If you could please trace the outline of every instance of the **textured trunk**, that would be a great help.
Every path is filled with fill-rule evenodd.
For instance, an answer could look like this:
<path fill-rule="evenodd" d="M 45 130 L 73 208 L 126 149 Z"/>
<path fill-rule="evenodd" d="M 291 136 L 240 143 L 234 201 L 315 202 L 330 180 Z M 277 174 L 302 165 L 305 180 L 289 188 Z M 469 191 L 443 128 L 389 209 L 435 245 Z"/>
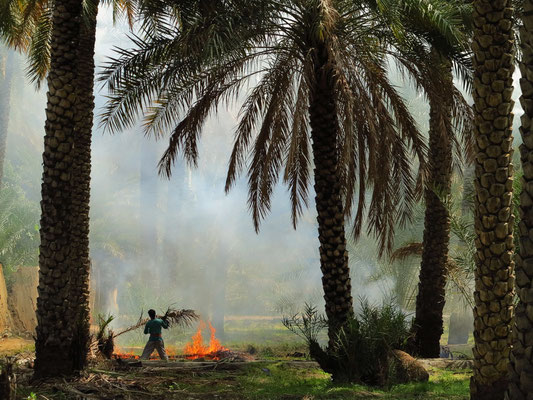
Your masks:
<path fill-rule="evenodd" d="M 72 172 L 72 217 L 74 221 L 71 233 L 72 255 L 70 287 L 70 299 L 76 309 L 76 328 L 73 338 L 74 366 L 78 371 L 85 367 L 87 360 L 90 312 L 89 301 L 89 280 L 90 270 L 89 247 L 89 215 L 92 129 L 93 125 L 94 99 L 93 91 L 94 83 L 94 56 L 98 3 L 98 0 L 93 0 L 92 5 L 94 12 L 89 13 L 80 28 L 80 40 L 77 58 L 77 98 L 75 134 L 74 139 L 74 164 Z"/>
<path fill-rule="evenodd" d="M 2 56 L 2 64 L 1 68 L 3 73 L 3 80 L 0 86 L 0 91 L 1 95 L 0 100 L 0 187 L 2 186 L 3 180 L 3 174 L 7 141 L 9 121 L 10 111 L 10 104 L 12 87 L 14 64 L 15 61 L 14 56 L 14 52 L 6 49 L 5 52 Z"/>
<path fill-rule="evenodd" d="M 69 295 L 72 268 L 73 254 L 71 231 L 74 223 L 71 213 L 72 207 L 72 197 L 71 172 L 74 166 L 73 150 L 74 144 L 74 128 L 76 121 L 76 62 L 79 39 L 81 0 L 56 0 L 54 4 L 50 72 L 48 78 L 48 101 L 46 109 L 45 138 L 45 147 L 43 155 L 43 174 L 40 231 L 41 238 L 39 260 L 40 271 L 37 306 L 37 315 L 35 377 L 41 377 L 71 374 L 75 368 L 72 344 L 77 316 Z"/>
<path fill-rule="evenodd" d="M 315 168 L 314 173 L 318 229 L 320 245 L 320 255 L 326 314 L 328 319 L 329 350 L 334 350 L 334 341 L 339 330 L 346 322 L 348 318 L 353 312 L 353 302 L 351 290 L 344 224 L 344 210 L 341 195 L 340 179 L 338 173 L 338 124 L 334 90 L 334 82 L 335 78 L 325 49 L 318 49 L 309 109 L 313 156 Z"/>
<path fill-rule="evenodd" d="M 425 191 L 425 224 L 423 242 L 423 249 L 416 304 L 416 313 L 413 328 L 414 333 L 413 348 L 415 354 L 425 358 L 435 358 L 440 356 L 440 338 L 443 332 L 443 323 L 442 314 L 445 303 L 446 267 L 450 234 L 450 221 L 448 209 L 442 200 L 449 196 L 451 186 L 452 164 L 451 100 L 442 96 L 430 96 L 429 158 L 429 170 L 428 185 Z M 434 54 L 436 62 L 442 65 L 442 71 L 447 85 L 453 86 L 452 78 L 451 63 Z"/>
<path fill-rule="evenodd" d="M 512 191 L 513 184 L 512 155 L 512 116 L 513 102 L 511 98 L 513 90 L 512 77 L 514 63 L 511 0 L 496 1 L 474 0 L 474 34 L 472 46 L 474 54 L 474 89 L 473 93 L 475 113 L 474 132 L 476 140 L 475 181 L 475 211 L 476 249 L 474 331 L 474 365 L 471 383 L 471 399 L 488 400 L 503 400 L 507 382 L 510 346 L 510 325 L 513 313 L 513 289 L 514 285 Z"/>
<path fill-rule="evenodd" d="M 516 258 L 516 285 L 519 301 L 516 310 L 513 327 L 512 350 L 510 361 L 511 366 L 510 371 L 508 395 L 510 400 L 525 400 L 532 397 L 533 389 L 533 248 L 533 185 L 533 159 L 533 129 L 531 125 L 533 118 L 533 19 L 531 13 L 533 9 L 533 0 L 525 0 L 524 7 L 526 14 L 523 18 L 524 27 L 520 28 L 520 34 L 523 57 L 520 65 L 522 94 L 520 99 L 524 112 L 522 117 L 520 130 L 523 141 L 520 150 L 523 171 L 522 190 L 520 197 L 520 210 L 521 220 L 519 226 L 520 244 L 519 254 Z"/>

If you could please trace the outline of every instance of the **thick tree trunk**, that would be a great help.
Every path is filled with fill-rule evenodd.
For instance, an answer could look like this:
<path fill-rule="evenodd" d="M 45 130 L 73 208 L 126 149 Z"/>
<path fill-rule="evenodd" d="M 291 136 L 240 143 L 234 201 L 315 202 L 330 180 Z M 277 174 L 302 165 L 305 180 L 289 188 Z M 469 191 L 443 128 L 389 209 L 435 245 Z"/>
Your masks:
<path fill-rule="evenodd" d="M 15 58 L 12 50 L 5 49 L 5 54 L 2 54 L 2 64 L 1 68 L 3 71 L 3 79 L 0 85 L 0 91 L 1 95 L 0 100 L 0 187 L 2 186 L 3 180 L 3 174 L 7 141 L 9 123 L 11 96 Z"/>
<path fill-rule="evenodd" d="M 334 84 L 335 77 L 332 69 L 328 62 L 328 57 L 325 49 L 318 49 L 317 54 L 316 68 L 314 72 L 314 80 L 309 107 L 313 155 L 315 168 L 314 173 L 318 229 L 320 245 L 320 255 L 326 314 L 328 319 L 329 351 L 334 350 L 334 342 L 339 330 L 346 322 L 348 318 L 353 312 L 353 302 L 351 290 L 344 224 L 345 220 L 338 169 L 338 127 L 337 112 L 335 103 Z"/>
<path fill-rule="evenodd" d="M 70 299 L 76 309 L 76 328 L 73 338 L 74 369 L 81 370 L 86 366 L 88 349 L 90 311 L 89 302 L 89 280 L 90 270 L 89 247 L 89 216 L 91 157 L 91 146 L 94 106 L 94 51 L 95 47 L 98 0 L 93 0 L 94 11 L 88 14 L 81 26 L 79 49 L 77 56 L 77 107 L 77 120 L 75 128 L 74 147 L 74 164 L 72 172 L 72 217 L 75 222 L 71 229 L 71 243 L 73 248 L 72 255 L 70 287 Z"/>
<path fill-rule="evenodd" d="M 523 171 L 522 190 L 520 197 L 520 210 L 521 220 L 519 225 L 520 245 L 519 253 L 516 257 L 516 285 L 519 302 L 517 306 L 513 325 L 512 350 L 510 360 L 510 370 L 508 396 L 510 400 L 525 400 L 532 397 L 533 389 L 533 257 L 533 187 L 529 183 L 533 184 L 533 129 L 532 125 L 533 117 L 533 18 L 531 14 L 533 10 L 533 0 L 525 0 L 524 5 L 524 11 L 529 14 L 523 17 L 524 26 L 520 30 L 521 45 L 523 54 L 522 62 L 520 63 L 522 95 L 520 99 L 524 112 L 522 117 L 520 130 L 523 141 L 520 150 Z"/>
<path fill-rule="evenodd" d="M 72 192 L 71 175 L 73 167 L 74 127 L 76 123 L 77 79 L 76 70 L 81 8 L 81 0 L 56 0 L 54 4 L 50 72 L 48 78 L 48 101 L 46 110 L 45 137 L 45 147 L 43 155 L 43 174 L 40 231 L 41 238 L 39 260 L 40 271 L 37 306 L 37 327 L 35 373 L 36 377 L 54 376 L 72 373 L 75 368 L 72 351 L 73 335 L 77 318 L 76 311 L 69 294 L 72 268 L 77 269 L 77 265 L 72 265 L 73 253 L 71 229 L 75 222 L 72 217 Z"/>
<path fill-rule="evenodd" d="M 472 46 L 474 54 L 474 89 L 473 93 L 475 113 L 474 133 L 476 138 L 475 185 L 476 196 L 475 201 L 476 259 L 475 282 L 474 336 L 475 342 L 473 376 L 471 380 L 471 399 L 482 400 L 502 400 L 506 389 L 510 347 L 510 325 L 513 313 L 513 251 L 512 176 L 512 116 L 513 102 L 511 98 L 513 90 L 512 77 L 514 63 L 511 0 L 498 1 L 474 0 L 474 34 Z"/>
<path fill-rule="evenodd" d="M 440 356 L 440 338 L 443 332 L 443 323 L 442 314 L 445 303 L 446 267 L 450 234 L 450 221 L 448 209 L 442 201 L 450 194 L 452 170 L 452 150 L 451 99 L 433 95 L 430 100 L 429 153 L 429 170 L 428 185 L 425 190 L 425 222 L 423 242 L 423 249 L 416 303 L 416 313 L 413 328 L 414 333 L 413 348 L 414 353 L 425 358 L 435 358 Z M 451 66 L 450 62 L 441 58 L 438 54 L 434 54 L 436 62 L 442 65 L 443 77 L 447 85 L 453 86 Z"/>

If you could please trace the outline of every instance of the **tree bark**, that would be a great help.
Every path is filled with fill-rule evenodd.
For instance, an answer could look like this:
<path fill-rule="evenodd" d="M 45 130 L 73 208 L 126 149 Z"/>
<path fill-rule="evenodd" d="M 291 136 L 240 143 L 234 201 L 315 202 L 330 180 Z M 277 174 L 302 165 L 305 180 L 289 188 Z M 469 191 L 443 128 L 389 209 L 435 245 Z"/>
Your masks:
<path fill-rule="evenodd" d="M 519 253 L 516 257 L 516 287 L 519 300 L 514 319 L 512 341 L 512 349 L 510 359 L 510 369 L 508 393 L 508 398 L 512 400 L 527 400 L 533 392 L 533 285 L 532 279 L 533 275 L 533 185 L 533 159 L 533 128 L 531 124 L 533 117 L 533 19 L 531 15 L 533 9 L 533 0 L 525 0 L 524 7 L 523 25 L 520 29 L 522 56 L 520 66 L 521 76 L 520 83 L 522 91 L 520 101 L 524 111 L 521 121 L 520 131 L 523 143 L 520 147 L 520 152 L 523 171 L 522 184 L 522 191 L 520 195 L 520 211 L 519 236 L 520 240 Z"/>
<path fill-rule="evenodd" d="M 316 60 L 309 108 L 314 169 L 314 182 L 320 249 L 320 255 L 326 314 L 328 319 L 329 351 L 334 350 L 337 333 L 353 312 L 353 303 L 346 245 L 344 222 L 344 209 L 341 196 L 341 189 L 338 171 L 338 114 L 336 109 L 334 89 L 335 75 L 328 59 L 327 51 L 323 45 L 316 52 Z"/>
<path fill-rule="evenodd" d="M 74 164 L 72 172 L 72 216 L 74 223 L 71 229 L 71 244 L 73 248 L 72 254 L 70 286 L 70 299 L 76 309 L 76 329 L 73 338 L 73 345 L 74 369 L 80 370 L 86 367 L 89 341 L 89 323 L 90 319 L 89 292 L 90 261 L 89 254 L 89 228 L 91 149 L 94 105 L 94 75 L 95 71 L 94 58 L 98 4 L 100 0 L 93 0 L 91 5 L 92 9 L 87 15 L 80 28 L 80 39 L 77 57 L 77 119 L 74 136 Z"/>
<path fill-rule="evenodd" d="M 503 399 L 506 388 L 510 348 L 510 325 L 513 314 L 513 289 L 514 281 L 512 191 L 513 187 L 512 138 L 513 102 L 511 98 L 513 90 L 512 79 L 514 64 L 511 0 L 498 1 L 474 0 L 474 31 L 472 47 L 474 54 L 474 132 L 476 140 L 475 179 L 475 213 L 476 249 L 474 331 L 474 365 L 471 383 L 471 399 L 494 400 Z"/>
<path fill-rule="evenodd" d="M 53 26 L 51 46 L 51 64 L 48 79 L 48 100 L 46 110 L 45 137 L 45 147 L 43 155 L 43 174 L 40 231 L 41 238 L 39 260 L 40 271 L 37 306 L 37 312 L 35 376 L 39 378 L 73 373 L 75 367 L 72 353 L 73 333 L 75 329 L 76 309 L 73 305 L 70 296 L 70 281 L 73 265 L 73 248 L 71 244 L 71 232 L 74 221 L 71 214 L 73 200 L 71 179 L 74 162 L 74 128 L 76 124 L 77 78 L 76 69 L 82 7 L 80 0 L 55 0 L 52 20 Z"/>
<path fill-rule="evenodd" d="M 7 142 L 9 124 L 10 108 L 13 77 L 14 66 L 15 60 L 13 51 L 5 49 L 5 54 L 2 55 L 2 60 L 3 80 L 0 87 L 1 98 L 0 99 L 0 188 L 1 188 L 3 181 L 5 157 Z"/>
<path fill-rule="evenodd" d="M 414 337 L 412 345 L 414 353 L 424 358 L 436 358 L 440 356 L 440 338 L 443 332 L 443 320 L 442 315 L 445 302 L 445 289 L 447 273 L 446 268 L 450 235 L 450 218 L 448 210 L 443 200 L 449 196 L 451 187 L 452 167 L 452 148 L 451 99 L 444 96 L 433 94 L 429 96 L 430 110 L 429 137 L 429 170 L 428 185 L 425 190 L 425 214 L 423 244 L 423 248 L 416 304 L 416 312 L 413 328 Z M 441 66 L 435 70 L 442 70 L 442 82 L 453 88 L 451 63 L 433 51 L 434 59 L 436 64 Z"/>

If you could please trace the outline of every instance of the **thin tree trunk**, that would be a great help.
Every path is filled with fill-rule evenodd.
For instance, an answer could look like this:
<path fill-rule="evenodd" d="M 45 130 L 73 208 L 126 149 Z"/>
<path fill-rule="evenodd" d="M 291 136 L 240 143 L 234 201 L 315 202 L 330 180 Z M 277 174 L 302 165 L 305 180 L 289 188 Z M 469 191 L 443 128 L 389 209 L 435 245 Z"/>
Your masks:
<path fill-rule="evenodd" d="M 15 59 L 13 51 L 5 49 L 5 53 L 2 57 L 3 80 L 0 87 L 0 91 L 1 95 L 0 100 L 0 189 L 3 182 L 3 176 L 6 150 L 9 124 L 10 110 L 11 96 L 13 79 L 13 75 Z"/>
<path fill-rule="evenodd" d="M 451 99 L 433 95 L 430 100 L 429 155 L 429 172 L 428 185 L 425 190 L 425 212 L 423 248 L 416 304 L 416 313 L 413 326 L 414 334 L 413 349 L 416 355 L 426 358 L 435 358 L 440 356 L 440 338 L 443 332 L 443 320 L 442 315 L 445 302 L 445 289 L 447 273 L 446 267 L 450 234 L 450 219 L 448 210 L 443 200 L 448 197 L 450 193 L 452 172 L 452 150 Z M 448 86 L 453 86 L 451 63 L 433 52 L 436 64 L 442 66 L 443 79 Z"/>
<path fill-rule="evenodd" d="M 77 120 L 75 128 L 74 147 L 74 166 L 72 172 L 72 217 L 75 222 L 71 233 L 72 237 L 71 242 L 73 247 L 70 286 L 70 298 L 76 308 L 76 328 L 73 339 L 74 366 L 76 370 L 82 370 L 86 365 L 89 340 L 89 323 L 90 319 L 89 290 L 90 261 L 89 254 L 89 227 L 91 152 L 91 146 L 94 106 L 94 55 L 98 6 L 99 0 L 93 0 L 90 11 L 81 26 L 79 49 L 77 56 Z"/>
<path fill-rule="evenodd" d="M 519 301 L 516 310 L 513 327 L 512 348 L 510 360 L 510 370 L 508 396 L 510 400 L 525 400 L 532 397 L 533 389 L 533 262 L 533 242 L 531 234 L 533 230 L 533 187 L 529 184 L 533 182 L 533 129 L 531 125 L 533 118 L 533 70 L 533 17 L 529 15 L 523 17 L 524 26 L 520 30 L 520 35 L 523 58 L 520 64 L 521 78 L 520 82 L 522 91 L 520 100 L 524 111 L 521 121 L 520 130 L 523 142 L 520 148 L 522 166 L 523 170 L 522 189 L 520 196 L 520 212 L 521 218 L 519 226 L 520 244 L 519 253 L 516 257 L 516 285 Z M 523 9 L 530 14 L 533 9 L 533 0 L 525 0 Z"/>
<path fill-rule="evenodd" d="M 471 399 L 482 400 L 502 400 L 506 389 L 510 347 L 510 325 L 513 313 L 513 246 L 512 190 L 513 186 L 512 153 L 512 114 L 513 102 L 511 98 L 513 90 L 512 79 L 514 64 L 511 0 L 492 2 L 481 0 L 474 0 L 474 34 L 472 46 L 474 54 L 474 132 L 476 140 L 475 185 L 476 196 L 475 200 L 476 260 L 474 301 L 474 365 L 471 383 Z"/>
<path fill-rule="evenodd" d="M 347 253 L 344 223 L 345 217 L 341 194 L 341 189 L 338 171 L 338 123 L 333 81 L 335 81 L 334 73 L 328 62 L 327 51 L 323 48 L 317 51 L 317 58 L 309 109 L 314 163 L 314 182 L 320 249 L 320 255 L 326 314 L 328 319 L 329 350 L 334 350 L 335 339 L 339 331 L 353 312 L 353 303 Z"/>
<path fill-rule="evenodd" d="M 46 110 L 45 137 L 45 147 L 43 155 L 43 174 L 40 231 L 41 238 L 39 260 L 40 271 L 37 303 L 36 354 L 35 368 L 34 372 L 36 377 L 56 376 L 73 373 L 75 367 L 72 352 L 73 334 L 77 317 L 69 292 L 70 288 L 69 281 L 72 275 L 73 248 L 71 242 L 71 232 L 74 221 L 71 214 L 72 208 L 72 197 L 71 172 L 74 165 L 73 152 L 77 94 L 75 89 L 77 84 L 76 68 L 80 29 L 81 0 L 55 0 L 52 20 L 53 26 L 51 48 L 51 64 L 48 79 L 48 101 Z"/>

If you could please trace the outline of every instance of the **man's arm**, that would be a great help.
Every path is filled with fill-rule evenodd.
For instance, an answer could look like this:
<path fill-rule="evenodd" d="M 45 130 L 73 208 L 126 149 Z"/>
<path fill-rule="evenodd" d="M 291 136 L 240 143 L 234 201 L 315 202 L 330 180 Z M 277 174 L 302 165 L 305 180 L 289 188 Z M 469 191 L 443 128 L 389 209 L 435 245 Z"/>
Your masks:
<path fill-rule="evenodd" d="M 166 329 L 169 327 L 169 324 L 167 320 L 166 319 L 162 319 L 162 326 L 165 330 Z"/>

